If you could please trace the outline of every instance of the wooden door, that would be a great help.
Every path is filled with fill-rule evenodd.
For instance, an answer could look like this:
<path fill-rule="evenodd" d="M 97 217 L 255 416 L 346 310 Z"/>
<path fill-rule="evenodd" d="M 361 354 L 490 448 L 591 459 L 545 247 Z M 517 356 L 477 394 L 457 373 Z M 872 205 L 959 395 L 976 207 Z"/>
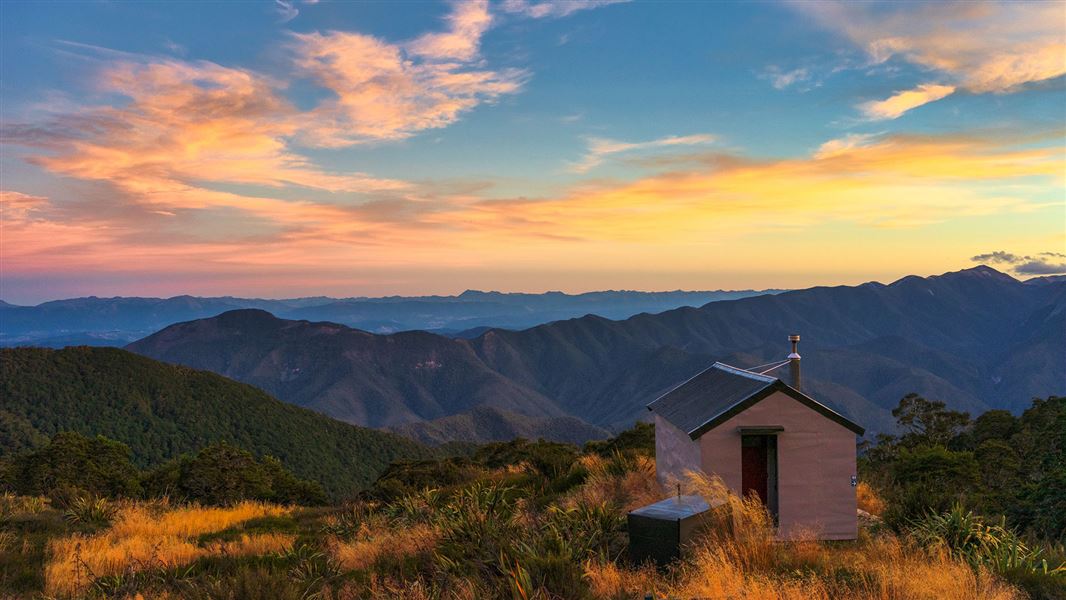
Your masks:
<path fill-rule="evenodd" d="M 768 488 L 769 478 L 768 457 L 766 436 L 742 436 L 742 493 L 746 498 L 753 491 L 764 504 L 768 504 L 769 498 Z"/>

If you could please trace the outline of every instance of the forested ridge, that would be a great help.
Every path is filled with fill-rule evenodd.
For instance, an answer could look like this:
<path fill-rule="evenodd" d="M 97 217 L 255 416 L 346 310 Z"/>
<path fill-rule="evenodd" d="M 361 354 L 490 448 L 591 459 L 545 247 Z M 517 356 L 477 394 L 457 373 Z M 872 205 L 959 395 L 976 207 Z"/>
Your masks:
<path fill-rule="evenodd" d="M 223 441 L 260 456 L 274 456 L 297 476 L 320 482 L 333 497 L 350 494 L 369 485 L 393 461 L 431 456 L 431 450 L 401 436 L 350 425 L 277 400 L 258 389 L 209 372 L 164 364 L 123 350 L 111 348 L 73 347 L 60 350 L 25 348 L 0 350 L 0 456 L 41 447 L 56 433 L 72 430 L 88 436 L 102 435 L 129 445 L 135 465 L 145 468 Z"/>

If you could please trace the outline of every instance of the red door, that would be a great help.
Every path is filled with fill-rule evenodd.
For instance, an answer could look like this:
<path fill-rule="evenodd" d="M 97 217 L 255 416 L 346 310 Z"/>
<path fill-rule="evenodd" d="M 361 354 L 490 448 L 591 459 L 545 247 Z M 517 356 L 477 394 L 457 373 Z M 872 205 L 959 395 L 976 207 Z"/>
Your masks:
<path fill-rule="evenodd" d="M 753 490 L 765 505 L 768 500 L 768 477 L 767 447 L 764 438 L 753 440 L 745 439 L 742 445 L 742 492 L 746 498 Z"/>

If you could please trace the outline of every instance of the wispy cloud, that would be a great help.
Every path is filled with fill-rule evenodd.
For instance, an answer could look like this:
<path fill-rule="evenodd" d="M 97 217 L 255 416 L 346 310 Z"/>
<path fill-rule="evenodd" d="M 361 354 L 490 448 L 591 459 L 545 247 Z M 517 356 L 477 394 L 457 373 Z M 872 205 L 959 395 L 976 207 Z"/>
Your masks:
<path fill-rule="evenodd" d="M 280 22 L 285 23 L 290 21 L 299 15 L 299 11 L 295 6 L 295 0 L 275 0 L 275 9 L 279 17 Z"/>
<path fill-rule="evenodd" d="M 462 114 L 480 105 L 520 91 L 529 74 L 521 69 L 492 70 L 483 68 L 479 55 L 480 38 L 492 23 L 487 0 L 454 3 L 447 19 L 447 31 L 426 34 L 405 43 L 393 43 L 365 34 L 334 31 L 323 33 L 292 34 L 296 66 L 300 72 L 335 94 L 335 98 L 325 101 L 308 114 L 299 134 L 302 140 L 313 145 L 335 147 L 370 141 L 402 139 L 420 131 L 443 127 L 455 122 Z"/>
<path fill-rule="evenodd" d="M 669 136 L 653 140 L 641 142 L 627 142 L 598 137 L 586 137 L 587 147 L 586 154 L 578 161 L 570 165 L 569 169 L 574 172 L 584 173 L 601 164 L 610 156 L 625 153 L 680 146 L 709 144 L 715 142 L 715 137 L 708 134 L 697 134 L 684 136 Z"/>
<path fill-rule="evenodd" d="M 779 160 L 722 160 L 715 154 L 703 165 L 669 171 L 627 183 L 585 184 L 558 198 L 491 203 L 480 207 L 481 213 L 463 213 L 464 222 L 488 224 L 513 231 L 534 229 L 574 238 L 663 244 L 663 232 L 668 230 L 671 243 L 695 243 L 709 235 L 737 236 L 774 228 L 798 231 L 831 223 L 846 223 L 853 227 L 881 229 L 918 228 L 935 223 L 967 217 L 1033 210 L 1044 206 L 1004 190 L 1031 177 L 1058 182 L 1063 151 L 1055 147 L 1018 149 L 998 140 L 969 137 L 887 136 L 828 142 L 809 157 Z M 521 223 L 514 222 L 514 214 L 523 216 Z"/>
<path fill-rule="evenodd" d="M 1058 252 L 1042 252 L 1035 255 L 1020 255 L 1002 251 L 994 251 L 970 257 L 973 262 L 985 264 L 995 264 L 1009 267 L 1012 271 L 1020 275 L 1045 275 L 1066 274 L 1066 254 Z"/>
<path fill-rule="evenodd" d="M 3 127 L 4 145 L 27 149 L 31 163 L 56 176 L 47 196 L 8 191 L 0 194 L 4 219 L 4 267 L 14 273 L 139 271 L 200 273 L 210 276 L 324 273 L 340 282 L 356 268 L 434 273 L 473 267 L 509 272 L 517 265 L 573 265 L 592 271 L 634 269 L 633 260 L 645 260 L 648 269 L 679 265 L 697 272 L 708 264 L 707 243 L 783 229 L 820 244 L 822 228 L 842 225 L 849 233 L 909 228 L 969 217 L 1042 209 L 1037 200 L 1062 183 L 1061 131 L 1025 141 L 979 136 L 850 135 L 830 140 L 801 156 L 770 158 L 723 151 L 707 133 L 631 141 L 592 136 L 571 169 L 584 174 L 612 159 L 639 161 L 640 168 L 613 178 L 587 177 L 539 197 L 504 197 L 485 181 L 418 181 L 376 176 L 361 169 L 355 151 L 345 168 L 325 167 L 307 147 L 332 148 L 397 140 L 453 124 L 472 111 L 522 91 L 531 74 L 496 62 L 481 46 L 486 31 L 505 18 L 495 4 L 455 2 L 437 30 L 397 41 L 357 32 L 315 31 L 289 35 L 287 68 L 271 73 L 211 62 L 139 55 L 64 44 L 64 53 L 92 53 L 94 89 L 74 101 L 52 104 L 50 117 Z M 525 2 L 514 18 L 556 17 L 579 8 Z M 320 88 L 297 103 L 289 84 L 296 81 Z M 804 73 L 781 72 L 781 85 L 804 86 Z"/>
<path fill-rule="evenodd" d="M 827 141 L 821 144 L 812 156 L 817 159 L 824 159 L 847 154 L 868 145 L 876 142 L 879 136 L 884 134 L 856 134 L 852 133 L 840 138 L 835 138 Z"/>
<path fill-rule="evenodd" d="M 156 197 L 197 182 L 223 182 L 277 187 L 299 186 L 332 191 L 370 191 L 402 187 L 404 183 L 357 173 L 330 173 L 314 167 L 307 159 L 288 150 L 285 139 L 298 131 L 298 111 L 278 94 L 270 80 L 251 71 L 224 67 L 213 63 L 150 59 L 139 62 L 128 60 L 114 62 L 101 73 L 98 84 L 102 91 L 121 94 L 130 100 L 125 105 L 88 108 L 33 128 L 12 126 L 5 130 L 6 142 L 50 149 L 51 153 L 33 157 L 29 160 L 57 173 L 83 179 L 102 180 Z"/>
<path fill-rule="evenodd" d="M 731 240 L 787 230 L 793 241 L 821 239 L 826 227 L 843 226 L 850 232 L 919 229 L 934 223 L 990 215 L 1038 210 L 1044 206 L 1026 196 L 1025 186 L 1045 187 L 1061 180 L 1062 151 L 1057 147 L 978 137 L 881 135 L 828 141 L 806 157 L 771 159 L 709 153 L 701 164 L 688 158 L 631 181 L 581 180 L 563 192 L 540 198 L 498 198 L 481 184 L 412 187 L 374 192 L 358 203 L 335 203 L 306 199 L 286 200 L 218 191 L 182 181 L 171 170 L 161 169 L 161 179 L 130 178 L 119 170 L 121 188 L 100 190 L 97 203 L 81 207 L 29 195 L 5 194 L 5 265 L 14 273 L 56 268 L 59 255 L 65 268 L 85 271 L 122 269 L 223 274 L 298 273 L 339 278 L 355 269 L 399 269 L 443 273 L 473 267 L 507 270 L 522 264 L 566 264 L 566 268 L 596 271 L 646 268 L 697 269 L 706 264 L 709 241 L 725 249 Z M 767 243 L 740 246 L 766 260 L 774 260 Z M 610 156 L 629 144 L 618 142 L 604 146 Z M 145 257 L 134 265 L 128 256 Z"/>
<path fill-rule="evenodd" d="M 509 13 L 518 14 L 535 19 L 546 18 L 558 18 L 567 16 L 578 11 L 598 8 L 614 4 L 625 3 L 632 0 L 543 0 L 539 1 L 529 0 L 505 0 L 501 5 L 502 10 Z"/>
<path fill-rule="evenodd" d="M 488 30 L 492 23 L 492 18 L 487 0 L 463 0 L 454 2 L 447 20 L 449 27 L 447 31 L 425 34 L 406 45 L 407 51 L 413 55 L 425 57 L 430 60 L 447 60 L 470 61 L 478 56 L 481 37 Z"/>
<path fill-rule="evenodd" d="M 811 82 L 812 75 L 809 70 L 803 67 L 790 70 L 783 70 L 779 67 L 771 65 L 760 75 L 765 79 L 769 80 L 774 89 L 783 90 L 793 87 L 799 87 L 806 90 Z"/>
<path fill-rule="evenodd" d="M 912 90 L 897 93 L 886 100 L 859 105 L 868 117 L 891 119 L 919 106 L 941 99 L 959 90 L 975 93 L 1010 93 L 1019 91 L 1027 84 L 1059 77 L 1066 73 L 1066 30 L 1062 26 L 1063 18 L 1062 5 L 1055 2 L 907 3 L 881 4 L 841 2 L 794 2 L 797 8 L 815 16 L 828 26 L 842 32 L 861 47 L 875 65 L 898 58 L 934 73 L 935 79 Z"/>
<path fill-rule="evenodd" d="M 913 89 L 899 92 L 884 100 L 867 102 L 860 105 L 860 109 L 868 118 L 876 120 L 895 119 L 912 109 L 943 98 L 955 92 L 956 88 L 952 85 L 922 84 Z"/>

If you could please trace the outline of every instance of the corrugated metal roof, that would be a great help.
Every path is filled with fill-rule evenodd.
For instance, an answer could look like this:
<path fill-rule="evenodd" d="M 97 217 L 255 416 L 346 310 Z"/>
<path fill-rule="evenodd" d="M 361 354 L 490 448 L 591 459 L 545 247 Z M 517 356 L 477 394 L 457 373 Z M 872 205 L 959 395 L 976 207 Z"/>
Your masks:
<path fill-rule="evenodd" d="M 772 377 L 757 374 L 716 362 L 712 366 L 676 387 L 647 406 L 679 429 L 690 435 L 703 425 L 715 417 L 772 385 L 777 380 Z"/>
<path fill-rule="evenodd" d="M 676 387 L 648 405 L 648 409 L 655 412 L 694 439 L 773 392 L 781 391 L 829 418 L 854 431 L 861 436 L 865 430 L 859 425 L 784 383 L 779 379 L 717 362 L 712 366 Z"/>
<path fill-rule="evenodd" d="M 661 520 L 682 520 L 708 511 L 710 507 L 702 497 L 690 495 L 683 495 L 670 498 L 633 510 L 628 514 Z"/>

